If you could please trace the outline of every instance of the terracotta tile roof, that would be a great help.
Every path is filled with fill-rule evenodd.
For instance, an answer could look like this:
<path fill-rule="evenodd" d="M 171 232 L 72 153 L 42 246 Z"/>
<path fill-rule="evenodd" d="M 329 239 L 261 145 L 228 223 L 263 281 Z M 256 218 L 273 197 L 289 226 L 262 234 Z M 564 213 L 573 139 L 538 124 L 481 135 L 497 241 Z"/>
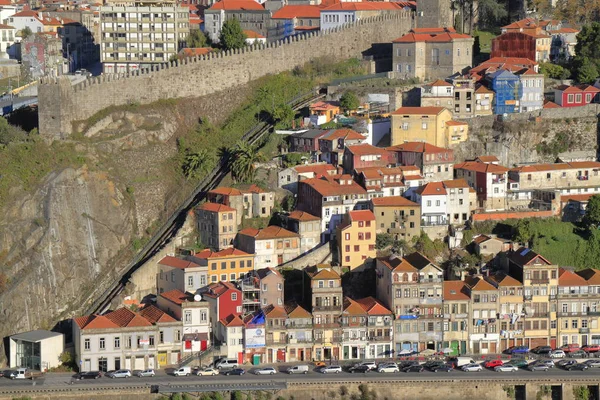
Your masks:
<path fill-rule="evenodd" d="M 252 228 L 247 228 L 240 231 L 239 234 L 247 236 L 251 236 L 258 240 L 263 240 L 281 238 L 297 238 L 300 236 L 296 233 L 290 231 L 278 226 L 272 225 L 265 228 L 259 230 Z"/>
<path fill-rule="evenodd" d="M 339 102 L 327 101 L 317 101 L 309 106 L 310 111 L 311 110 L 324 111 L 330 110 L 339 109 Z M 289 7 L 291 6 L 286 6 Z"/>
<path fill-rule="evenodd" d="M 585 279 L 589 285 L 600 285 L 600 270 L 596 269 L 589 268 L 575 272 L 579 275 Z"/>
<path fill-rule="evenodd" d="M 36 11 L 28 10 L 23 10 L 12 15 L 11 17 L 33 17 L 37 19 L 39 19 L 38 14 Z"/>
<path fill-rule="evenodd" d="M 177 289 L 161 293 L 160 296 L 170 301 L 175 304 L 180 305 L 184 302 L 190 300 L 190 296 L 187 294 L 182 292 Z"/>
<path fill-rule="evenodd" d="M 74 318 L 75 323 L 83 330 L 86 329 L 102 329 L 119 328 L 119 326 L 109 319 L 104 316 L 96 315 L 88 315 Z"/>
<path fill-rule="evenodd" d="M 175 268 L 182 269 L 190 268 L 199 267 L 199 265 L 192 262 L 175 257 L 171 256 L 166 256 L 158 262 L 158 264 L 168 266 Z"/>
<path fill-rule="evenodd" d="M 366 314 L 366 310 L 359 304 L 355 301 L 351 299 L 348 297 L 344 297 L 343 310 L 343 315 L 362 315 Z"/>
<path fill-rule="evenodd" d="M 453 120 L 448 120 L 450 121 L 446 121 L 446 125 L 451 126 L 459 126 L 468 125 L 468 123 L 464 122 L 457 121 Z"/>
<path fill-rule="evenodd" d="M 378 300 L 371 296 L 364 298 L 355 300 L 367 313 L 369 315 L 390 315 L 393 313 L 388 309 Z"/>
<path fill-rule="evenodd" d="M 309 277 L 313 280 L 336 279 L 341 279 L 339 274 L 334 271 L 328 266 L 329 268 L 318 266 L 313 267 L 305 269 L 305 271 Z"/>
<path fill-rule="evenodd" d="M 350 145 L 346 146 L 349 152 L 356 156 L 365 155 L 386 155 L 389 153 L 385 149 L 373 146 L 374 145 L 366 144 Z"/>
<path fill-rule="evenodd" d="M 351 129 L 346 128 L 336 129 L 330 131 L 318 140 L 327 140 L 331 141 L 336 140 L 342 138 L 346 140 L 364 140 L 365 136 Z"/>
<path fill-rule="evenodd" d="M 579 31 L 578 29 L 570 28 L 562 28 L 560 29 L 551 31 L 551 33 L 578 33 Z"/>
<path fill-rule="evenodd" d="M 395 115 L 439 115 L 443 111 L 447 109 L 443 107 L 400 107 L 395 111 L 390 114 Z"/>
<path fill-rule="evenodd" d="M 479 236 L 473 239 L 473 242 L 477 244 L 480 244 L 486 241 L 492 239 L 488 236 L 484 235 L 479 235 Z"/>
<path fill-rule="evenodd" d="M 230 290 L 234 290 L 235 291 L 240 292 L 232 283 L 228 282 L 220 281 L 222 282 L 212 283 L 208 286 L 208 291 L 202 294 L 206 296 L 213 298 L 217 298 L 226 293 Z"/>
<path fill-rule="evenodd" d="M 493 91 L 489 89 L 484 85 L 477 85 L 477 90 L 476 88 L 475 93 L 494 93 Z"/>
<path fill-rule="evenodd" d="M 465 179 L 460 178 L 462 179 L 458 179 L 442 181 L 443 186 L 447 189 L 452 188 L 469 188 L 469 186 L 465 180 Z"/>
<path fill-rule="evenodd" d="M 472 171 L 476 172 L 491 173 L 502 174 L 507 172 L 508 168 L 500 165 L 483 163 L 479 162 L 471 161 L 460 163 L 455 165 L 453 169 L 463 169 Z"/>
<path fill-rule="evenodd" d="M 284 307 L 272 305 L 272 304 L 264 308 L 263 309 L 264 315 L 268 318 L 287 318 L 287 313 Z"/>
<path fill-rule="evenodd" d="M 393 2 L 339 2 L 323 9 L 323 11 L 366 11 L 389 10 L 400 10 L 404 8 Z"/>
<path fill-rule="evenodd" d="M 366 190 L 355 182 L 353 181 L 349 184 L 345 184 L 341 185 L 333 180 L 333 182 L 325 179 L 310 178 L 300 181 L 299 184 L 303 184 L 311 186 L 312 188 L 323 196 L 331 196 L 349 194 L 366 194 Z"/>
<path fill-rule="evenodd" d="M 288 318 L 295 319 L 300 319 L 300 318 L 304 319 L 311 318 L 312 320 L 312 314 L 303 308 L 299 305 L 295 304 L 297 305 L 286 305 L 286 310 L 288 317 Z"/>
<path fill-rule="evenodd" d="M 202 210 L 219 213 L 220 212 L 234 212 L 237 210 L 233 208 L 222 204 L 216 203 L 206 202 L 202 204 L 198 207 L 198 208 Z"/>
<path fill-rule="evenodd" d="M 406 152 L 429 153 L 453 153 L 452 149 L 448 149 L 435 146 L 425 142 L 406 142 L 401 144 L 385 148 L 389 151 L 396 151 L 400 152 L 402 151 Z"/>
<path fill-rule="evenodd" d="M 251 0 L 220 0 L 212 5 L 209 9 L 212 10 L 264 10 L 264 7 L 255 1 Z"/>
<path fill-rule="evenodd" d="M 262 39 L 266 38 L 265 36 L 259 33 L 252 30 L 243 30 L 243 33 L 250 39 Z"/>
<path fill-rule="evenodd" d="M 552 263 L 531 249 L 529 248 L 522 247 L 517 250 L 509 254 L 509 259 L 519 266 L 525 266 L 530 264 L 534 260 L 538 259 L 548 265 L 552 265 Z"/>
<path fill-rule="evenodd" d="M 389 257 L 385 258 L 379 258 L 379 261 L 383 263 L 387 268 L 394 272 L 414 272 L 419 271 L 415 267 L 408 262 L 402 258 L 398 257 L 394 257 L 392 258 Z"/>
<path fill-rule="evenodd" d="M 572 194 L 574 195 L 568 194 L 570 195 L 562 195 L 560 198 L 561 202 L 565 203 L 566 202 L 570 201 L 581 202 L 588 202 L 591 197 L 595 195 L 596 194 Z"/>
<path fill-rule="evenodd" d="M 317 5 L 287 5 L 274 12 L 271 18 L 274 19 L 282 19 L 305 18 L 320 18 L 320 14 L 321 8 Z"/>
<path fill-rule="evenodd" d="M 544 164 L 534 164 L 522 166 L 511 169 L 511 171 L 522 173 L 529 172 L 539 172 L 554 171 L 571 170 L 575 170 L 583 168 L 587 168 L 600 169 L 600 162 L 592 161 L 584 161 L 578 162 L 575 161 L 571 162 L 564 163 Z"/>
<path fill-rule="evenodd" d="M 500 274 L 493 275 L 488 278 L 494 281 L 495 281 L 498 287 L 510 287 L 521 286 L 522 284 L 521 282 L 514 278 L 509 275 L 504 274 L 500 273 Z"/>
<path fill-rule="evenodd" d="M 431 182 L 429 183 L 424 185 L 420 187 L 416 190 L 416 193 L 420 194 L 421 196 L 436 195 L 446 195 L 447 193 L 445 188 L 442 182 Z"/>
<path fill-rule="evenodd" d="M 14 27 L 6 24 L 0 24 L 0 29 L 15 29 Z"/>
<path fill-rule="evenodd" d="M 250 256 L 252 255 L 241 250 L 234 248 L 228 248 L 217 252 L 215 252 L 209 249 L 202 250 L 201 252 L 194 254 L 194 257 L 201 259 L 207 259 L 224 258 L 246 256 Z"/>
<path fill-rule="evenodd" d="M 379 197 L 371 199 L 371 201 L 374 207 L 419 207 L 419 205 L 401 196 L 390 196 L 386 197 Z"/>
<path fill-rule="evenodd" d="M 306 165 L 299 165 L 292 168 L 298 173 L 308 173 L 312 172 L 316 175 L 328 175 L 337 171 L 336 167 L 330 164 L 310 164 Z"/>
<path fill-rule="evenodd" d="M 281 277 L 281 276 L 280 272 L 273 268 L 269 267 L 258 269 L 253 271 L 259 279 L 263 279 L 269 275 L 273 274 L 278 276 Z"/>
<path fill-rule="evenodd" d="M 478 277 L 474 277 L 470 276 L 470 277 L 465 278 L 465 284 L 470 287 L 471 291 L 486 291 L 497 290 L 497 288 L 490 283 L 485 280 L 485 279 Z"/>
<path fill-rule="evenodd" d="M 231 314 L 230 315 L 220 320 L 219 322 L 226 327 L 241 327 L 245 326 L 244 322 L 239 315 Z"/>
<path fill-rule="evenodd" d="M 499 160 L 496 156 L 492 155 L 486 155 L 482 156 L 479 156 L 475 159 L 481 162 L 487 163 L 488 162 L 499 162 Z"/>
<path fill-rule="evenodd" d="M 437 87 L 452 87 L 453 85 L 447 82 L 440 79 L 437 80 L 424 86 Z"/>
<path fill-rule="evenodd" d="M 239 196 L 243 193 L 239 190 L 234 188 L 224 187 L 219 187 L 217 188 L 212 190 L 207 193 L 212 194 L 214 194 L 232 196 Z"/>
<path fill-rule="evenodd" d="M 163 323 L 179 322 L 178 321 L 166 313 L 155 306 L 154 305 L 150 305 L 141 310 L 141 311 L 138 313 L 152 324 Z"/>
<path fill-rule="evenodd" d="M 318 221 L 321 219 L 318 217 L 313 215 L 306 212 L 302 211 L 295 210 L 289 214 L 288 218 L 295 220 L 302 221 Z"/>
<path fill-rule="evenodd" d="M 600 92 L 600 89 L 597 88 L 593 86 L 585 84 L 581 85 L 570 86 L 566 85 L 561 85 L 556 88 L 556 90 L 562 91 L 565 93 L 570 93 L 591 92 L 596 93 Z"/>
<path fill-rule="evenodd" d="M 536 20 L 532 18 L 525 18 L 525 19 L 517 21 L 505 26 L 502 26 L 501 29 L 517 29 L 530 28 L 534 28 L 538 26 L 538 24 Z"/>
<path fill-rule="evenodd" d="M 462 281 L 443 281 L 443 297 L 444 301 L 470 300 L 470 297 L 467 285 Z"/>
<path fill-rule="evenodd" d="M 549 100 L 545 100 L 544 103 L 543 108 L 547 109 L 554 108 L 561 108 L 561 106 Z"/>
<path fill-rule="evenodd" d="M 119 326 L 124 327 L 143 327 L 152 325 L 148 320 L 142 317 L 138 314 L 126 308 L 121 308 L 116 310 L 105 315 L 109 319 Z"/>
<path fill-rule="evenodd" d="M 368 210 L 353 210 L 348 212 L 351 221 L 374 221 L 375 217 L 372 211 Z"/>
<path fill-rule="evenodd" d="M 587 280 L 581 276 L 572 271 L 563 268 L 559 268 L 559 272 L 558 285 L 561 286 L 587 286 L 588 284 Z"/>
<path fill-rule="evenodd" d="M 443 32 L 421 33 L 414 33 L 414 30 L 397 39 L 393 40 L 393 43 L 411 43 L 422 42 L 431 43 L 435 42 L 440 43 L 444 43 L 451 42 L 458 39 L 472 39 L 472 37 L 468 35 L 464 34 L 460 34 L 453 32 Z"/>

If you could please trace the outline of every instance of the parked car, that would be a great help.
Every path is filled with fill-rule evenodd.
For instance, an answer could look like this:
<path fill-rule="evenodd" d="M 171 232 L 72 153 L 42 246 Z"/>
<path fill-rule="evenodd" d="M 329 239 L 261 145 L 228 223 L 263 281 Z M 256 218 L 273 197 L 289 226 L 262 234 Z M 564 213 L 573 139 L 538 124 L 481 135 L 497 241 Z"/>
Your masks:
<path fill-rule="evenodd" d="M 508 354 L 526 354 L 529 352 L 529 348 L 526 346 L 516 346 L 512 347 L 510 353 Z"/>
<path fill-rule="evenodd" d="M 468 364 L 476 363 L 475 362 L 471 357 L 457 356 L 459 357 L 452 357 L 448 358 L 448 363 L 449 363 L 455 367 L 453 368 L 458 368 Z"/>
<path fill-rule="evenodd" d="M 599 368 L 600 366 L 600 359 L 590 359 L 592 360 L 587 360 L 583 363 L 589 366 L 591 368 Z"/>
<path fill-rule="evenodd" d="M 570 353 L 574 351 L 581 350 L 581 347 L 578 345 L 580 344 L 567 344 L 560 347 L 560 349 L 564 351 L 566 353 Z"/>
<path fill-rule="evenodd" d="M 376 363 L 371 361 L 372 362 L 368 362 L 358 363 L 354 365 L 355 367 L 360 366 L 364 366 L 368 367 L 371 370 L 376 370 L 378 367 Z"/>
<path fill-rule="evenodd" d="M 572 359 L 565 359 L 558 362 L 557 365 L 563 368 L 567 369 L 568 367 L 577 363 L 577 361 Z"/>
<path fill-rule="evenodd" d="M 512 365 L 507 363 L 507 364 L 500 365 L 495 367 L 494 370 L 497 372 L 515 372 L 519 370 L 519 369 L 516 365 Z"/>
<path fill-rule="evenodd" d="M 589 366 L 583 363 L 577 363 L 572 365 L 571 365 L 566 368 L 569 371 L 583 371 L 588 369 L 589 367 Z"/>
<path fill-rule="evenodd" d="M 498 366 L 499 366 L 503 365 L 503 361 L 499 359 L 495 359 L 493 360 L 489 360 L 484 363 L 484 365 L 486 368 L 490 368 L 492 369 Z"/>
<path fill-rule="evenodd" d="M 552 348 L 549 346 L 538 346 L 531 350 L 532 353 L 537 354 L 547 354 L 547 353 L 552 351 Z"/>
<path fill-rule="evenodd" d="M 297 374 L 301 373 L 303 374 L 307 374 L 309 370 L 309 366 L 307 365 L 296 365 L 298 366 L 293 366 L 288 368 L 286 371 L 289 374 Z"/>
<path fill-rule="evenodd" d="M 125 370 L 118 370 L 107 373 L 106 376 L 114 379 L 115 378 L 128 378 L 132 376 L 131 371 L 129 370 L 123 369 Z"/>
<path fill-rule="evenodd" d="M 232 375 L 238 375 L 240 376 L 245 374 L 246 372 L 244 369 L 240 368 L 232 368 L 223 373 L 223 374 L 227 376 Z"/>
<path fill-rule="evenodd" d="M 522 359 L 512 359 L 507 363 L 503 365 L 511 365 L 515 366 L 519 368 L 523 367 L 527 367 L 529 364 L 526 360 Z"/>
<path fill-rule="evenodd" d="M 407 373 L 414 372 L 420 373 L 424 371 L 424 370 L 423 366 L 419 365 L 412 365 L 405 367 L 402 371 Z"/>
<path fill-rule="evenodd" d="M 532 362 L 528 367 L 529 370 L 533 372 L 536 371 L 544 371 L 544 372 L 548 371 L 549 367 L 546 364 L 538 362 Z"/>
<path fill-rule="evenodd" d="M 566 355 L 564 351 L 560 349 L 556 349 L 551 352 L 549 356 L 552 358 L 564 358 Z"/>
<path fill-rule="evenodd" d="M 181 376 L 189 376 L 192 372 L 192 371 L 191 367 L 185 366 L 180 368 L 179 368 L 173 372 L 173 375 L 178 377 Z"/>
<path fill-rule="evenodd" d="M 99 371 L 88 371 L 86 372 L 82 372 L 77 375 L 77 379 L 97 379 L 101 377 L 102 377 L 102 373 Z"/>
<path fill-rule="evenodd" d="M 220 370 L 222 369 L 231 368 L 238 368 L 239 364 L 237 359 L 226 359 L 226 358 L 220 360 L 216 362 L 215 367 Z"/>
<path fill-rule="evenodd" d="M 411 366 L 420 365 L 420 362 L 416 360 L 406 360 L 398 363 L 398 365 L 399 369 L 403 370 L 405 368 Z"/>
<path fill-rule="evenodd" d="M 433 372 L 450 372 L 454 369 L 452 365 L 448 364 L 445 364 L 432 369 Z"/>
<path fill-rule="evenodd" d="M 377 372 L 382 373 L 398 373 L 399 371 L 398 365 L 390 363 L 389 364 L 385 364 L 378 367 Z"/>
<path fill-rule="evenodd" d="M 195 372 L 197 376 L 215 376 L 219 374 L 220 372 L 217 368 L 211 367 L 207 367 L 209 368 L 199 369 Z"/>
<path fill-rule="evenodd" d="M 592 344 L 593 345 L 586 345 L 580 348 L 584 351 L 587 353 L 595 353 L 600 351 L 600 345 L 596 345 Z"/>
<path fill-rule="evenodd" d="M 583 358 L 588 357 L 588 353 L 580 349 L 581 350 L 578 350 L 567 353 L 567 357 L 572 358 Z"/>
<path fill-rule="evenodd" d="M 473 363 L 475 364 L 468 364 L 460 368 L 464 371 L 467 372 L 479 372 L 483 370 L 482 366 L 479 364 Z"/>
<path fill-rule="evenodd" d="M 11 380 L 18 379 L 27 379 L 29 374 L 29 373 L 28 369 L 24 368 L 20 368 L 16 370 L 10 372 L 9 376 Z"/>
<path fill-rule="evenodd" d="M 351 367 L 348 370 L 348 372 L 353 373 L 367 373 L 371 371 L 371 369 L 367 366 L 362 365 L 359 365 Z"/>
<path fill-rule="evenodd" d="M 147 369 L 138 372 L 135 374 L 139 377 L 153 377 L 155 376 L 155 372 L 154 369 Z"/>
<path fill-rule="evenodd" d="M 260 368 L 254 371 L 254 374 L 257 375 L 273 375 L 277 373 L 277 371 L 275 368 L 271 367 L 263 367 L 265 368 Z"/>
<path fill-rule="evenodd" d="M 321 368 L 320 368 L 319 372 L 323 373 L 324 374 L 336 373 L 337 374 L 341 372 L 342 372 L 342 370 L 341 366 L 326 366 Z"/>
<path fill-rule="evenodd" d="M 538 362 L 546 365 L 550 368 L 554 368 L 555 364 L 553 360 L 539 360 Z"/>

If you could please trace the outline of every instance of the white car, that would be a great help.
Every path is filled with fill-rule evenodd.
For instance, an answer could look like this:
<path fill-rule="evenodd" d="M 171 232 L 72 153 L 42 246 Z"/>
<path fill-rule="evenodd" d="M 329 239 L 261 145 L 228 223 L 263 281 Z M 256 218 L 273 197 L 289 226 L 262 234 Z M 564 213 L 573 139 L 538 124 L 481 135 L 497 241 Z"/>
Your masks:
<path fill-rule="evenodd" d="M 255 370 L 254 373 L 256 375 L 273 375 L 277 373 L 277 371 L 275 368 L 271 367 L 266 367 Z"/>
<path fill-rule="evenodd" d="M 386 365 L 381 365 L 377 370 L 377 372 L 382 373 L 398 373 L 399 371 L 399 369 L 397 365 L 395 364 L 384 364 Z"/>
<path fill-rule="evenodd" d="M 342 372 L 342 370 L 341 366 L 324 366 L 326 367 L 322 367 L 319 371 L 324 374 L 334 373 L 338 374 L 338 373 Z"/>
<path fill-rule="evenodd" d="M 221 372 L 217 369 L 212 367 L 207 367 L 209 368 L 202 369 L 197 371 L 196 374 L 198 376 L 215 376 L 219 374 Z"/>
<path fill-rule="evenodd" d="M 550 354 L 550 357 L 553 358 L 564 358 L 566 355 L 564 351 L 559 349 L 555 349 L 557 350 L 553 350 Z"/>
<path fill-rule="evenodd" d="M 364 363 L 360 363 L 353 365 L 356 367 L 361 366 L 365 366 L 369 368 L 369 370 L 376 370 L 378 367 L 376 363 L 374 362 L 362 362 Z"/>
<path fill-rule="evenodd" d="M 155 376 L 155 372 L 154 369 L 145 369 L 147 370 L 140 371 L 135 374 L 139 377 L 153 377 Z"/>
<path fill-rule="evenodd" d="M 497 372 L 516 372 L 520 369 L 517 366 L 508 364 L 504 364 L 496 367 L 493 369 Z"/>
<path fill-rule="evenodd" d="M 468 364 L 460 368 L 466 372 L 479 372 L 483 370 L 483 368 L 481 365 L 477 364 Z"/>

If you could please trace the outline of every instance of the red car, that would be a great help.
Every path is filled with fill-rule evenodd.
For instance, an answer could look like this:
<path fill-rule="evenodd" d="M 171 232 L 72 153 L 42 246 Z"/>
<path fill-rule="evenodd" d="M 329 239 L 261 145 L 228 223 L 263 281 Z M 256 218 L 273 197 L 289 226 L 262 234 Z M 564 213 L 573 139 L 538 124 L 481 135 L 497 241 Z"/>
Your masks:
<path fill-rule="evenodd" d="M 494 359 L 496 360 L 490 360 L 485 362 L 484 365 L 486 368 L 490 368 L 492 369 L 498 366 L 499 366 L 503 365 L 503 361 L 499 359 Z"/>
<path fill-rule="evenodd" d="M 594 344 L 590 344 L 592 345 L 586 345 L 581 348 L 581 350 L 585 351 L 587 353 L 595 353 L 600 351 L 600 345 Z"/>
<path fill-rule="evenodd" d="M 580 346 L 577 344 L 568 344 L 560 347 L 560 349 L 564 351 L 566 353 L 568 353 L 580 350 Z"/>

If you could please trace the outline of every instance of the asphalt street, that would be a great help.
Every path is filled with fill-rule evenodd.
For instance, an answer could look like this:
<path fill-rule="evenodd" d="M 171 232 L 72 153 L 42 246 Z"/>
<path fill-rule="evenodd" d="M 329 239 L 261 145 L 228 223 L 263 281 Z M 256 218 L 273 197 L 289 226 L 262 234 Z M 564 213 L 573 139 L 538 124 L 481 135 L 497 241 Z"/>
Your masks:
<path fill-rule="evenodd" d="M 421 373 L 379 373 L 375 372 L 352 374 L 345 371 L 338 374 L 323 374 L 312 369 L 306 374 L 297 374 L 291 375 L 281 372 L 274 375 L 256 375 L 252 373 L 258 368 L 252 367 L 245 367 L 246 373 L 241 376 L 227 376 L 223 375 L 211 376 L 187 376 L 177 377 L 168 374 L 163 371 L 158 371 L 155 377 L 138 378 L 138 377 L 112 379 L 107 377 L 75 381 L 72 374 L 58 373 L 48 373 L 45 377 L 34 380 L 11 380 L 7 378 L 0 378 L 0 390 L 9 390 L 13 388 L 37 386 L 46 388 L 51 387 L 63 387 L 67 385 L 81 385 L 103 387 L 150 385 L 203 385 L 270 382 L 304 382 L 308 383 L 323 382 L 335 382 L 367 380 L 372 381 L 406 380 L 411 381 L 425 381 L 445 379 L 462 380 L 492 379 L 497 380 L 532 379 L 530 380 L 553 378 L 600 378 L 600 368 L 593 368 L 583 371 L 567 371 L 558 367 L 553 368 L 547 371 L 537 371 L 533 372 L 523 368 L 517 372 L 499 372 L 485 369 L 480 372 L 464 372 L 460 370 L 455 370 L 435 373 L 427 370 Z"/>

